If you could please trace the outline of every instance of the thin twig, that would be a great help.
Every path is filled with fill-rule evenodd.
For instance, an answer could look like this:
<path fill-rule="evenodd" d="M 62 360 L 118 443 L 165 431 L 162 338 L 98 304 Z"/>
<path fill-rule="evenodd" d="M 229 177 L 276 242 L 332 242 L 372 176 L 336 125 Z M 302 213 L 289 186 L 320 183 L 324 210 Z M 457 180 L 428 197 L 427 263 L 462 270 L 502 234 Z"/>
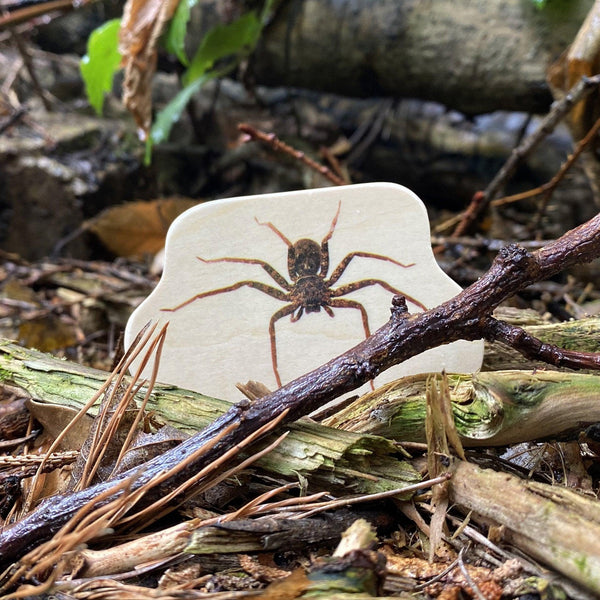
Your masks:
<path fill-rule="evenodd" d="M 44 107 L 47 112 L 51 111 L 52 107 L 44 92 L 38 78 L 29 53 L 27 48 L 20 34 L 13 25 L 8 23 L 5 25 L 8 29 L 12 40 L 21 56 L 32 83 L 34 90 L 39 97 Z M 2 18 L 5 18 L 9 15 L 5 8 L 1 9 Z"/>
<path fill-rule="evenodd" d="M 340 186 L 347 185 L 346 181 L 332 172 L 329 168 L 315 161 L 302 152 L 283 142 L 273 133 L 266 133 L 246 123 L 238 124 L 239 131 L 246 135 L 248 140 L 256 140 L 268 145 L 274 150 L 288 155 L 315 171 L 326 178 L 334 184 Z"/>
<path fill-rule="evenodd" d="M 0 125 L 0 134 L 2 134 L 24 116 L 25 116 L 27 111 L 24 106 L 20 106 L 15 109 L 13 109 L 11 113 Z"/>
<path fill-rule="evenodd" d="M 600 119 L 598 119 L 583 139 L 579 141 L 574 150 L 560 168 L 558 172 L 547 182 L 535 188 L 493 200 L 490 204 L 492 206 L 501 206 L 545 194 L 543 201 L 543 208 L 539 208 L 541 213 L 546 206 L 550 196 L 554 190 L 585 149 L 594 138 L 600 129 Z"/>
<path fill-rule="evenodd" d="M 520 161 L 528 155 L 540 144 L 543 139 L 553 131 L 556 126 L 572 108 L 593 91 L 600 83 L 600 74 L 593 77 L 583 77 L 566 95 L 563 99 L 554 103 L 549 113 L 543 120 L 536 131 L 515 148 L 503 166 L 484 191 L 475 194 L 470 206 L 463 212 L 461 220 L 453 232 L 454 238 L 464 235 L 469 228 L 495 198 L 507 180 L 511 177 Z"/>
<path fill-rule="evenodd" d="M 48 14 L 54 11 L 58 11 L 62 12 L 71 10 L 98 0 L 80 0 L 76 3 L 71 0 L 50 0 L 50 1 L 22 8 L 12 11 L 6 11 L 0 18 L 0 30 L 9 26 L 13 26 Z"/>
<path fill-rule="evenodd" d="M 458 564 L 461 571 L 466 581 L 470 587 L 473 594 L 480 600 L 486 600 L 486 598 L 471 577 L 464 563 L 463 556 L 466 547 L 464 547 L 459 551 L 458 560 Z"/>

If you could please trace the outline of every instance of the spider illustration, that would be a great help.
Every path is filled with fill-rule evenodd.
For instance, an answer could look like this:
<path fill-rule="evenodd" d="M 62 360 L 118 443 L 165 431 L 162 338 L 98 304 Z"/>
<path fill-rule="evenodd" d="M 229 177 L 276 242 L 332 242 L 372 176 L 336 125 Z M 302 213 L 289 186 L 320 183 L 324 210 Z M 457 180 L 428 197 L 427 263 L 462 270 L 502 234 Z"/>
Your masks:
<path fill-rule="evenodd" d="M 262 259 L 227 257 L 210 259 L 196 257 L 204 263 L 215 263 L 224 262 L 257 265 L 263 268 L 279 288 L 261 282 L 250 280 L 243 280 L 224 287 L 199 293 L 174 307 L 161 309 L 165 311 L 177 311 L 194 302 L 203 298 L 233 291 L 243 287 L 253 288 L 281 301 L 287 303 L 270 317 L 269 330 L 272 365 L 277 385 L 282 385 L 278 367 L 275 323 L 289 314 L 292 322 L 298 321 L 304 313 L 319 312 L 322 308 L 330 317 L 334 317 L 333 308 L 351 308 L 360 311 L 365 336 L 369 337 L 370 333 L 367 311 L 360 302 L 342 297 L 362 288 L 377 285 L 394 294 L 403 295 L 407 301 L 426 311 L 426 306 L 414 298 L 395 288 L 383 280 L 370 278 L 334 287 L 352 260 L 359 257 L 389 262 L 404 268 L 409 268 L 416 263 L 404 264 L 392 258 L 383 255 L 361 251 L 354 251 L 347 254 L 328 277 L 329 265 L 329 251 L 328 244 L 336 227 L 341 207 L 341 201 L 328 231 L 320 244 L 313 240 L 304 238 L 292 243 L 272 222 L 261 222 L 255 217 L 256 224 L 267 227 L 275 233 L 288 247 L 287 263 L 290 282 L 268 263 Z"/>

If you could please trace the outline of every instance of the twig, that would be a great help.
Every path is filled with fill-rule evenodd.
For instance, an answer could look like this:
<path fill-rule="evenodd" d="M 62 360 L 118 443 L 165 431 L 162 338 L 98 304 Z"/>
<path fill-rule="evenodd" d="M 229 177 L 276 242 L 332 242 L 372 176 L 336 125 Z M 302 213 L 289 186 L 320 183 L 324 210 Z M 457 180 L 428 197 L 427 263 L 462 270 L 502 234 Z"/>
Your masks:
<path fill-rule="evenodd" d="M 13 24 L 5 24 L 9 31 L 11 39 L 17 48 L 29 75 L 34 89 L 36 93 L 39 97 L 44 107 L 47 112 L 51 111 L 51 105 L 46 96 L 38 78 L 29 53 L 27 48 L 24 43 L 20 33 L 15 28 Z M 1 12 L 3 19 L 8 16 L 6 9 L 2 8 Z"/>
<path fill-rule="evenodd" d="M 17 107 L 19 108 L 14 109 L 11 113 L 0 125 L 0 134 L 4 133 L 8 129 L 18 121 L 24 116 L 26 115 L 26 109 L 22 106 Z"/>
<path fill-rule="evenodd" d="M 266 133 L 246 123 L 238 124 L 239 131 L 245 134 L 250 139 L 259 141 L 268 145 L 274 150 L 288 155 L 297 160 L 326 178 L 336 185 L 341 186 L 348 184 L 345 180 L 335 174 L 327 167 L 315 161 L 302 152 L 281 141 L 274 133 Z"/>
<path fill-rule="evenodd" d="M 472 237 L 465 236 L 461 237 L 439 236 L 431 236 L 431 243 L 436 246 L 440 245 L 459 246 L 497 252 L 508 244 L 506 240 L 488 238 Z M 520 246 L 529 250 L 536 250 L 551 242 L 552 240 L 528 240 L 519 242 Z"/>
<path fill-rule="evenodd" d="M 594 138 L 600 129 L 600 119 L 598 119 L 583 139 L 578 142 L 575 149 L 551 180 L 535 188 L 491 201 L 491 206 L 500 206 L 540 195 L 545 193 L 537 218 L 537 223 L 543 213 L 550 197 L 554 190 L 585 149 Z"/>
<path fill-rule="evenodd" d="M 0 18 L 0 30 L 6 27 L 16 25 L 48 14 L 53 11 L 60 11 L 62 12 L 70 10 L 98 0 L 81 0 L 76 3 L 71 0 L 52 0 L 50 1 L 20 8 L 13 11 L 6 11 Z"/>
<path fill-rule="evenodd" d="M 543 191 L 544 195 L 537 213 L 532 229 L 534 231 L 539 227 L 541 220 L 545 212 L 552 193 L 571 167 L 583 152 L 590 144 L 595 139 L 600 128 L 600 117 L 590 129 L 586 135 L 579 141 L 573 153 L 569 156 L 567 160 L 561 167 L 557 173 L 547 185 Z"/>
<path fill-rule="evenodd" d="M 495 198 L 501 188 L 514 172 L 519 162 L 534 150 L 545 137 L 552 132 L 561 119 L 577 104 L 597 87 L 600 83 L 600 74 L 593 77 L 583 77 L 566 95 L 561 101 L 555 102 L 547 116 L 543 120 L 538 129 L 518 146 L 513 151 L 501 169 L 483 192 L 476 193 L 470 205 L 463 214 L 460 222 L 453 233 L 453 237 L 464 235 L 469 228 Z"/>
<path fill-rule="evenodd" d="M 459 551 L 458 560 L 458 564 L 461 572 L 475 597 L 479 600 L 486 600 L 486 598 L 471 577 L 464 563 L 463 556 L 465 550 L 465 546 Z"/>
<path fill-rule="evenodd" d="M 533 283 L 548 278 L 570 266 L 590 261 L 600 256 L 600 214 L 532 254 L 513 244 L 501 250 L 487 273 L 455 297 L 433 309 L 413 315 L 406 314 L 406 302 L 397 296 L 394 300 L 390 320 L 360 344 L 324 365 L 253 402 L 243 401 L 234 406 L 210 425 L 175 448 L 145 463 L 144 468 L 127 471 L 107 482 L 103 482 L 76 493 L 54 497 L 0 535 L 0 567 L 7 566 L 34 545 L 49 537 L 70 519 L 79 508 L 120 481 L 136 476 L 131 486 L 132 493 L 165 471 L 176 469 L 175 474 L 154 487 L 144 502 L 149 503 L 169 493 L 222 455 L 228 449 L 245 440 L 279 415 L 286 413 L 280 425 L 294 421 L 332 399 L 363 385 L 386 369 L 428 349 L 460 339 L 473 340 L 481 338 L 515 340 L 521 351 L 524 345 L 529 353 L 534 351 L 532 339 L 518 335 L 518 328 L 505 329 L 489 316 L 501 302 Z M 597 355 L 562 351 L 556 353 L 540 342 L 538 349 L 543 359 L 562 363 L 575 357 L 579 363 L 588 360 L 587 367 L 598 368 L 600 359 Z M 219 436 L 219 441 L 202 454 L 198 450 Z M 183 461 L 186 466 L 176 470 Z"/>

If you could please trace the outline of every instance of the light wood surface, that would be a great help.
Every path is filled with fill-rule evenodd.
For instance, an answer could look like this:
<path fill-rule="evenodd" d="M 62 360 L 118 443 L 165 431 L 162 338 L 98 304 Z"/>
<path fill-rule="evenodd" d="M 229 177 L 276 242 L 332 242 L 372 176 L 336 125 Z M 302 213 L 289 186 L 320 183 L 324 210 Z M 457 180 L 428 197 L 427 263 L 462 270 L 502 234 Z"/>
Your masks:
<path fill-rule="evenodd" d="M 269 334 L 269 324 L 276 312 L 293 304 L 291 297 L 298 289 L 301 278 L 288 272 L 288 246 L 303 238 L 315 241 L 319 246 L 328 235 L 329 266 L 326 274 L 316 272 L 312 280 L 328 280 L 339 264 L 352 252 L 377 254 L 393 260 L 362 256 L 352 258 L 337 281 L 328 286 L 335 291 L 362 280 L 381 280 L 430 309 L 460 292 L 460 287 L 441 271 L 434 259 L 429 239 L 429 224 L 424 204 L 409 190 L 396 184 L 376 183 L 218 200 L 197 206 L 183 213 L 172 225 L 167 237 L 164 273 L 154 292 L 136 309 L 126 328 L 126 346 L 148 321 L 170 324 L 160 365 L 159 380 L 220 398 L 240 398 L 234 384 L 254 379 L 273 389 L 278 386 L 271 348 L 276 344 L 278 372 L 284 384 L 351 348 L 366 336 L 362 313 L 359 307 L 332 307 L 333 318 L 324 310 L 298 315 L 298 309 L 274 321 L 274 341 Z M 482 362 L 483 343 L 460 341 L 421 354 L 385 372 L 376 380 L 375 385 L 409 374 L 432 371 L 471 372 L 478 370 Z M 374 283 L 335 298 L 360 303 L 366 311 L 371 332 L 388 320 L 393 293 Z M 203 262 L 198 257 L 209 260 L 228 258 L 260 260 L 274 268 L 288 284 L 288 291 L 259 264 L 227 261 Z M 233 286 L 244 281 L 252 283 L 196 299 L 173 311 L 169 311 L 197 295 Z M 264 286 L 277 289 L 279 299 L 269 294 Z M 409 301 L 410 312 L 423 310 Z"/>

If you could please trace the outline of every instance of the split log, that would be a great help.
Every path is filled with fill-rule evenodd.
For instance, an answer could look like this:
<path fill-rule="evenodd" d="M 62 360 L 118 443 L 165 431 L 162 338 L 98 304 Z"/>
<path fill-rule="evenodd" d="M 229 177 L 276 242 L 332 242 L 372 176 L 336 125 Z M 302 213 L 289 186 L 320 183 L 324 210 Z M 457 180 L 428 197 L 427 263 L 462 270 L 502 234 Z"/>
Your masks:
<path fill-rule="evenodd" d="M 371 435 L 401 442 L 425 442 L 426 389 L 428 374 L 399 379 L 359 398 L 324 421 L 325 426 L 308 420 L 291 425 L 291 433 L 278 447 L 257 462 L 257 466 L 273 474 L 288 477 L 298 473 L 310 480 L 315 489 L 350 489 L 362 493 L 371 493 L 399 487 L 417 480 L 394 459 L 384 458 L 395 451 L 382 439 L 367 437 Z M 521 365 L 514 356 L 512 365 L 527 369 L 448 375 L 457 429 L 465 446 L 502 445 L 561 436 L 600 421 L 600 409 L 597 399 L 600 389 L 600 378 L 595 375 L 539 370 L 543 363 L 530 364 L 521 357 Z M 56 437 L 72 417 L 102 385 L 106 374 L 4 341 L 0 345 L 0 366 L 5 381 L 10 381 L 30 394 L 29 406 L 33 414 L 51 436 Z M 189 434 L 195 434 L 231 407 L 231 402 L 164 385 L 156 385 L 147 406 L 160 420 Z M 526 327 L 525 330 L 548 343 L 595 352 L 600 351 L 600 317 L 565 323 Z M 361 469 L 351 458 L 363 452 L 370 456 L 361 477 Z M 70 438 L 69 448 L 81 446 L 82 440 Z M 330 427 L 353 433 L 346 436 Z"/>
<path fill-rule="evenodd" d="M 600 407 L 597 400 L 600 389 L 600 378 L 594 375 L 554 372 L 513 370 L 470 374 L 448 374 L 451 399 L 456 427 L 464 446 L 500 446 L 579 433 L 585 426 L 600 421 Z M 427 402 L 427 376 L 412 376 L 390 383 L 360 398 L 325 421 L 327 425 L 356 432 L 375 434 L 399 441 L 424 443 Z"/>
<path fill-rule="evenodd" d="M 421 481 L 421 477 L 409 463 L 398 459 L 396 445 L 391 441 L 375 436 L 335 430 L 308 420 L 302 420 L 290 426 L 290 435 L 268 454 L 257 461 L 256 466 L 271 475 L 293 481 L 303 479 L 311 482 L 311 488 L 342 494 L 352 493 L 369 494 L 397 489 Z M 28 402 L 31 414 L 44 426 L 45 432 L 52 438 L 56 438 L 75 415 L 99 389 L 106 379 L 106 372 L 58 359 L 35 350 L 26 349 L 8 341 L 0 341 L 0 370 L 4 381 L 11 381 L 32 397 Z M 155 385 L 146 409 L 155 413 L 158 419 L 190 435 L 197 433 L 231 408 L 233 403 L 167 385 Z M 63 450 L 74 450 L 82 447 L 99 405 L 95 405 L 90 411 L 87 422 L 66 436 Z M 143 390 L 137 394 L 140 402 L 144 394 Z"/>

